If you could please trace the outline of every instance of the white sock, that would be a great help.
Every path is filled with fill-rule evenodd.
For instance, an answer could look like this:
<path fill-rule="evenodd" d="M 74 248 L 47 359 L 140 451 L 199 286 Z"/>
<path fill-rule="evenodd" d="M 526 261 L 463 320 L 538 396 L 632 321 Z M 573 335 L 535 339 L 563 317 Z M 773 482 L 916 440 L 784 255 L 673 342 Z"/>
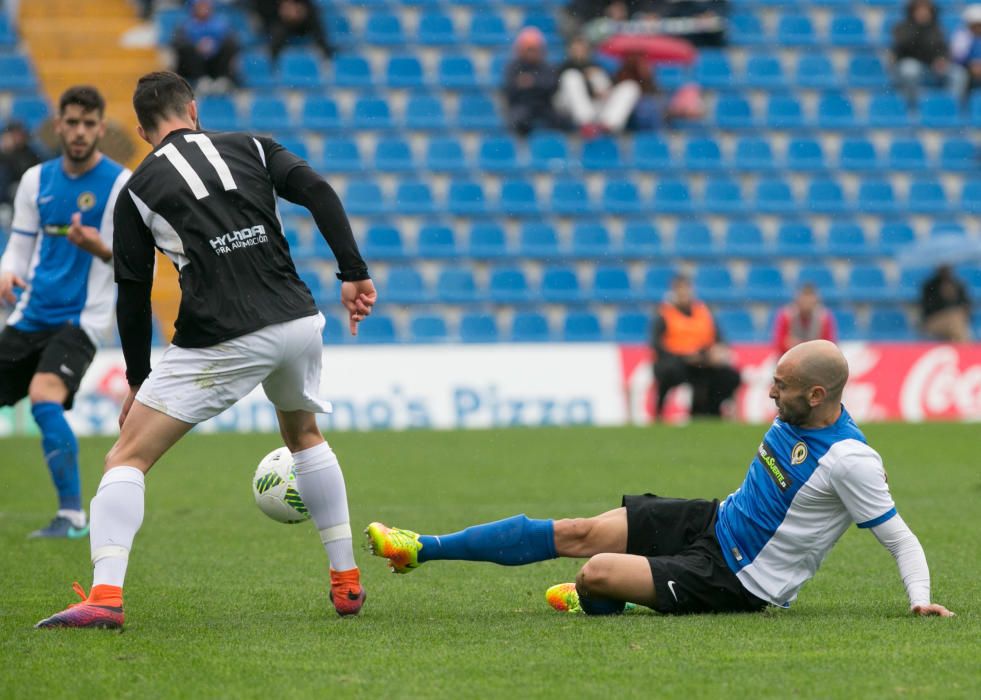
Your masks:
<path fill-rule="evenodd" d="M 90 540 L 92 560 L 94 567 L 93 586 L 103 584 L 122 587 L 128 562 L 128 557 L 135 535 L 141 526 L 144 514 L 144 474 L 134 467 L 120 466 L 111 469 L 105 473 L 90 506 Z"/>
<path fill-rule="evenodd" d="M 336 571 L 350 570 L 355 567 L 346 490 L 343 475 L 336 456 L 328 444 L 325 442 L 317 446 L 293 453 L 297 488 L 320 533 L 331 567 Z"/>
<path fill-rule="evenodd" d="M 56 514 L 57 516 L 66 518 L 71 522 L 73 527 L 80 529 L 85 527 L 87 521 L 85 510 L 63 509 L 59 509 Z"/>

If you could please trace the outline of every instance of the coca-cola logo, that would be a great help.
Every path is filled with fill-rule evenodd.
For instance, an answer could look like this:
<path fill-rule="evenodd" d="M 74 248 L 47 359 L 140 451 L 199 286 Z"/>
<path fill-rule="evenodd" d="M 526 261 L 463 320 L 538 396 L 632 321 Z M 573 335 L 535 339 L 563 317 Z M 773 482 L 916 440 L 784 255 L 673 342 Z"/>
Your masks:
<path fill-rule="evenodd" d="M 950 346 L 939 346 L 924 353 L 912 366 L 905 377 L 900 396 L 900 410 L 904 419 L 914 421 L 932 417 L 955 417 L 963 419 L 981 419 L 981 363 L 961 368 L 959 350 Z"/>

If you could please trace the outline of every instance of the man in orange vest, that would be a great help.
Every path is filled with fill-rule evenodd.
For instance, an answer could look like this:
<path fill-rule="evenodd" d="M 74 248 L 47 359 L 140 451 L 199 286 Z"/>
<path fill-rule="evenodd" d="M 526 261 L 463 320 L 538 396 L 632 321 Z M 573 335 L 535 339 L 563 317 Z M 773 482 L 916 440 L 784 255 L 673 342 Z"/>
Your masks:
<path fill-rule="evenodd" d="M 691 415 L 720 416 L 722 403 L 733 395 L 740 383 L 740 374 L 731 364 L 730 354 L 719 333 L 712 315 L 707 306 L 693 297 L 691 281 L 682 274 L 673 279 L 670 292 L 659 307 L 654 323 L 652 343 L 655 355 L 654 376 L 657 387 L 655 411 L 659 417 L 667 393 L 675 387 L 686 383 L 692 386 Z"/>

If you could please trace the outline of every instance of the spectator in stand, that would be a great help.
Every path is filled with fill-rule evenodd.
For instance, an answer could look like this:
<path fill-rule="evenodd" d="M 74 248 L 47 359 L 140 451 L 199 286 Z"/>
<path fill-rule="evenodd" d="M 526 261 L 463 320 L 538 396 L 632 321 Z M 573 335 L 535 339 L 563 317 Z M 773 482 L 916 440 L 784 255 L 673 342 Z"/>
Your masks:
<path fill-rule="evenodd" d="M 681 87 L 672 95 L 663 92 L 657 84 L 649 63 L 645 56 L 638 52 L 625 56 L 620 67 L 613 77 L 614 86 L 623 83 L 636 83 L 640 89 L 640 96 L 628 123 L 628 128 L 635 130 L 647 130 L 660 128 L 678 120 L 696 120 L 704 116 L 704 104 L 699 87 L 694 84 L 688 84 Z"/>
<path fill-rule="evenodd" d="M 275 59 L 290 40 L 302 37 L 309 37 L 320 50 L 326 59 L 330 59 L 336 51 L 330 42 L 320 16 L 319 9 L 314 0 L 253 0 L 253 7 L 260 18 L 269 37 L 271 56 Z"/>
<path fill-rule="evenodd" d="M 774 326 L 774 347 L 781 356 L 792 347 L 806 341 L 821 339 L 836 342 L 837 329 L 833 313 L 823 306 L 816 288 L 811 284 L 804 284 L 799 289 L 793 302 L 781 308 L 776 315 Z"/>
<path fill-rule="evenodd" d="M 668 31 L 669 35 L 680 36 L 698 47 L 718 47 L 726 45 L 726 18 L 729 11 L 729 0 L 648 0 L 643 9 L 643 14 L 648 17 L 655 17 L 663 19 L 689 19 L 702 22 L 708 26 L 702 27 L 693 26 L 689 31 Z"/>
<path fill-rule="evenodd" d="M 941 265 L 930 278 L 923 283 L 921 298 L 921 309 L 923 329 L 927 336 L 937 340 L 952 342 L 966 342 L 971 339 L 970 326 L 971 305 L 965 284 L 956 277 L 950 265 Z"/>
<path fill-rule="evenodd" d="M 27 129 L 22 123 L 15 121 L 10 121 L 0 134 L 0 205 L 12 206 L 15 192 L 22 176 L 31 167 L 42 161 L 30 144 L 30 135 Z"/>
<path fill-rule="evenodd" d="M 732 366 L 731 352 L 726 345 L 707 306 L 694 298 L 690 280 L 684 276 L 677 276 L 672 282 L 671 291 L 658 309 L 653 329 L 652 342 L 655 358 L 653 371 L 656 384 L 656 415 L 660 416 L 666 396 L 671 389 L 686 383 L 692 387 L 691 416 L 720 416 L 723 402 L 730 399 L 740 384 L 740 372 Z"/>
<path fill-rule="evenodd" d="M 954 36 L 952 43 L 952 58 L 960 65 L 964 66 L 968 73 L 968 90 L 972 90 L 981 86 L 981 4 L 973 4 L 966 8 L 962 16 L 965 25 Z"/>
<path fill-rule="evenodd" d="M 635 79 L 624 79 L 614 84 L 605 70 L 593 60 L 589 44 L 584 39 L 577 37 L 570 42 L 566 60 L 559 69 L 559 83 L 555 101 L 556 108 L 579 128 L 584 137 L 589 138 L 605 133 L 619 133 L 623 131 L 641 95 L 641 87 Z"/>
<path fill-rule="evenodd" d="M 939 21 L 939 9 L 932 0 L 909 0 L 905 9 L 905 17 L 894 26 L 892 52 L 894 63 L 894 76 L 898 89 L 903 92 L 908 102 L 915 105 L 921 87 L 943 87 L 959 101 L 964 98 L 968 78 L 965 68 L 952 60 L 948 44 Z"/>
<path fill-rule="evenodd" d="M 537 128 L 568 129 L 572 127 L 570 121 L 557 112 L 553 103 L 558 87 L 558 73 L 547 61 L 545 53 L 545 40 L 541 31 L 534 27 L 526 27 L 519 32 L 514 45 L 514 57 L 505 69 L 503 87 L 507 105 L 507 118 L 510 128 L 523 136 Z"/>
<path fill-rule="evenodd" d="M 177 29 L 172 43 L 177 59 L 176 72 L 193 84 L 197 83 L 197 89 L 203 92 L 228 90 L 239 83 L 235 67 L 239 46 L 233 29 L 225 18 L 214 13 L 212 0 L 190 0 L 190 16 Z"/>

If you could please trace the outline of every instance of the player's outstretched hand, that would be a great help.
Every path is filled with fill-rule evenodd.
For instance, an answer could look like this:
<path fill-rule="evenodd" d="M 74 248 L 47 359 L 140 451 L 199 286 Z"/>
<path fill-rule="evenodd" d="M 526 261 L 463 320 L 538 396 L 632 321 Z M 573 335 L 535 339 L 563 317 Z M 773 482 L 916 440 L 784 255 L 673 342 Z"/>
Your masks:
<path fill-rule="evenodd" d="M 930 616 L 951 617 L 956 614 L 939 604 L 916 605 L 912 609 L 913 614 L 920 616 Z"/>
<path fill-rule="evenodd" d="M 349 326 L 351 335 L 357 336 L 357 325 L 368 316 L 377 300 L 377 292 L 371 279 L 352 282 L 343 282 L 341 286 L 341 300 L 349 314 Z"/>
<path fill-rule="evenodd" d="M 111 258 L 111 252 L 102 240 L 98 229 L 94 227 L 81 225 L 81 212 L 75 212 L 72 216 L 71 222 L 67 232 L 67 237 L 72 243 L 94 256 L 108 262 Z"/>
<path fill-rule="evenodd" d="M 15 304 L 17 300 L 13 290 L 15 286 L 22 289 L 26 287 L 25 281 L 13 272 L 5 272 L 0 275 L 0 298 L 11 304 Z"/>

